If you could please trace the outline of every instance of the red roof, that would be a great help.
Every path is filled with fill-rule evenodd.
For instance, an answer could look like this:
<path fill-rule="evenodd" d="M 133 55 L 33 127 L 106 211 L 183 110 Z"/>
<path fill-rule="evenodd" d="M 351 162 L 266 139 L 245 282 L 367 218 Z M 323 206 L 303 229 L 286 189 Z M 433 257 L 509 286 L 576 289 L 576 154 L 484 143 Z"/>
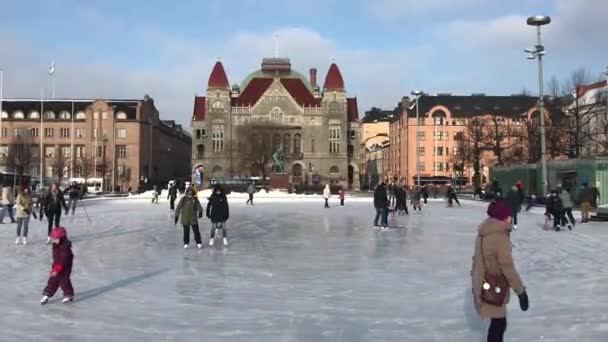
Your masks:
<path fill-rule="evenodd" d="M 229 82 L 226 73 L 222 64 L 220 61 L 217 61 L 211 72 L 208 83 L 208 88 L 222 88 L 229 89 Z"/>
<path fill-rule="evenodd" d="M 347 98 L 347 114 L 348 122 L 358 122 L 359 120 L 357 98 Z"/>
<path fill-rule="evenodd" d="M 253 78 L 235 101 L 235 106 L 254 106 L 257 102 L 272 83 L 274 79 L 268 78 Z"/>
<path fill-rule="evenodd" d="M 323 88 L 326 89 L 344 89 L 344 82 L 340 71 L 336 63 L 332 63 L 328 71 L 324 84 Z"/>
<path fill-rule="evenodd" d="M 193 121 L 203 121 L 205 120 L 206 110 L 206 106 L 205 97 L 201 97 L 195 96 L 194 108 L 193 113 Z"/>
<path fill-rule="evenodd" d="M 296 78 L 294 79 L 281 79 L 281 83 L 290 94 L 297 104 L 301 106 L 308 106 L 306 107 L 315 106 L 319 106 L 321 101 L 315 98 L 314 96 L 302 81 L 302 80 Z"/>
<path fill-rule="evenodd" d="M 604 80 L 592 84 L 586 85 L 579 85 L 577 88 L 578 97 L 582 97 L 583 96 L 589 91 L 595 89 L 602 88 L 606 86 L 607 86 L 607 82 L 608 81 Z"/>

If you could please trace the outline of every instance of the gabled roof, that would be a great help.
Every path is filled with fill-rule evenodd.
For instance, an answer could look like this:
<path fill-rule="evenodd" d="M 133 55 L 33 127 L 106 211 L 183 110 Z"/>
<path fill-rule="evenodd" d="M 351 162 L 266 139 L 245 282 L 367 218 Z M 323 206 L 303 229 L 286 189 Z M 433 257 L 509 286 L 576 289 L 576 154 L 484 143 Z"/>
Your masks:
<path fill-rule="evenodd" d="M 578 101 L 578 105 L 583 106 L 597 105 L 600 102 L 605 102 L 608 95 L 608 89 L 607 80 L 602 81 L 587 85 L 582 85 L 577 87 Z M 576 106 L 576 101 L 570 106 Z"/>
<path fill-rule="evenodd" d="M 347 114 L 348 122 L 357 122 L 360 120 L 359 119 L 357 99 L 356 97 L 354 98 L 347 98 Z"/>
<path fill-rule="evenodd" d="M 341 90 L 345 89 L 344 82 L 340 71 L 336 63 L 332 63 L 329 68 L 324 84 L 323 89 Z"/>
<path fill-rule="evenodd" d="M 285 88 L 290 94 L 295 101 L 301 106 L 305 107 L 315 106 L 319 106 L 322 99 L 316 99 L 306 86 L 300 79 L 294 78 L 288 79 L 283 77 L 280 81 Z"/>
<path fill-rule="evenodd" d="M 273 81 L 273 79 L 269 78 L 253 78 L 247 85 L 238 98 L 234 99 L 233 105 L 240 106 L 254 106 L 268 88 L 269 88 Z"/>
<path fill-rule="evenodd" d="M 206 112 L 206 98 L 204 97 L 195 96 L 194 108 L 193 113 L 193 121 L 203 121 L 205 120 Z"/>
<path fill-rule="evenodd" d="M 208 88 L 218 88 L 227 89 L 229 88 L 229 84 L 227 76 L 223 66 L 221 62 L 217 61 L 213 68 L 209 78 L 208 84 Z"/>

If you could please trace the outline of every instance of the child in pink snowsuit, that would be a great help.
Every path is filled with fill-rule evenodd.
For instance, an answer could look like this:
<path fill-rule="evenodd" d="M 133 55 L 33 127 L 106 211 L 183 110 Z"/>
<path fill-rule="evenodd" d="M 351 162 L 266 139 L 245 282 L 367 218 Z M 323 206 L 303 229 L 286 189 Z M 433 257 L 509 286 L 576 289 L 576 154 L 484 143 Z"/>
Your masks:
<path fill-rule="evenodd" d="M 52 267 L 47 285 L 43 292 L 43 297 L 41 300 L 41 304 L 46 304 L 51 297 L 55 294 L 59 287 L 62 289 L 64 296 L 62 303 L 72 302 L 74 296 L 74 292 L 70 277 L 73 263 L 73 254 L 71 248 L 71 243 L 67 238 L 67 232 L 65 228 L 61 227 L 56 227 L 51 232 L 50 237 L 53 243 L 52 251 L 53 261 Z"/>

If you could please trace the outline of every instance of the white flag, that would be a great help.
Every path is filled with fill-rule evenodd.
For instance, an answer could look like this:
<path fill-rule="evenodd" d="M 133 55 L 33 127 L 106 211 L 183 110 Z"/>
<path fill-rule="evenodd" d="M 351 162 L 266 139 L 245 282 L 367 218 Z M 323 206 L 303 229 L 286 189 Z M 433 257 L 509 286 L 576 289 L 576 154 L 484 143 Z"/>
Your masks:
<path fill-rule="evenodd" d="M 52 76 L 54 74 L 55 70 L 55 61 L 52 61 L 50 66 L 49 69 L 48 74 L 49 72 L 49 76 Z"/>

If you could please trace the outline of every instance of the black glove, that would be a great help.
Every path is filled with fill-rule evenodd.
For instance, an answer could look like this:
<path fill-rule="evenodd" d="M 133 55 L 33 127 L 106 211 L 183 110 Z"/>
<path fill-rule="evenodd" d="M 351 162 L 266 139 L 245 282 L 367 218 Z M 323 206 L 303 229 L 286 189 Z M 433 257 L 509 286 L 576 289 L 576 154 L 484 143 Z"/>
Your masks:
<path fill-rule="evenodd" d="M 529 300 L 526 291 L 524 290 L 519 296 L 519 301 L 520 307 L 522 311 L 527 311 L 529 307 Z"/>
<path fill-rule="evenodd" d="M 200 213 L 199 211 L 198 216 L 199 219 L 203 217 L 203 213 L 201 211 Z"/>
<path fill-rule="evenodd" d="M 177 225 L 179 217 L 178 219 L 177 215 L 174 220 L 175 224 L 176 225 Z"/>

